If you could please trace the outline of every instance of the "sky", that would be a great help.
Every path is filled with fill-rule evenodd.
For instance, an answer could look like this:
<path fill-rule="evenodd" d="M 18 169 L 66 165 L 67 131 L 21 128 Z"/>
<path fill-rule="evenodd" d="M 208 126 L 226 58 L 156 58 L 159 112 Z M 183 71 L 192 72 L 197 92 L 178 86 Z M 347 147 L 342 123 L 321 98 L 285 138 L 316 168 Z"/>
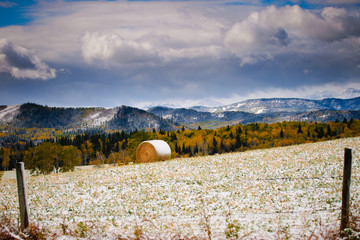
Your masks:
<path fill-rule="evenodd" d="M 124 105 L 143 108 L 158 105 L 188 107 L 197 105 L 216 106 L 257 98 L 288 97 L 319 99 L 329 97 L 350 98 L 360 93 L 360 27 L 360 0 L 229 0 L 187 1 L 137 0 L 132 1 L 34 0 L 0 0 L 0 105 L 22 104 L 28 102 L 51 106 L 68 107 L 85 107 L 94 106 L 107 108 Z"/>

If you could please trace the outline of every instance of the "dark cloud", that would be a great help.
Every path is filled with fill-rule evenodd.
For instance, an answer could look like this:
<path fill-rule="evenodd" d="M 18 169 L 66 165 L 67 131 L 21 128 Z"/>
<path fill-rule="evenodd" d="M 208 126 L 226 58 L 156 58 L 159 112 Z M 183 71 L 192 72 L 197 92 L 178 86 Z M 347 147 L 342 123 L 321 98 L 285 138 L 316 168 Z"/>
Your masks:
<path fill-rule="evenodd" d="M 27 55 L 18 51 L 17 52 L 13 45 L 14 44 L 9 43 L 2 47 L 2 54 L 5 54 L 5 59 L 9 65 L 16 67 L 20 69 L 35 69 L 36 67 L 29 55 Z"/>
<path fill-rule="evenodd" d="M 276 39 L 276 43 L 280 44 L 278 45 L 287 46 L 289 44 L 290 40 L 290 39 L 285 29 L 281 28 L 279 28 L 277 32 L 276 31 L 274 36 Z"/>
<path fill-rule="evenodd" d="M 48 67 L 48 65 L 43 62 L 36 56 L 32 54 L 26 49 L 22 47 L 14 45 L 9 41 L 5 39 L 0 39 L 0 72 L 5 72 L 18 79 L 21 78 L 40 79 L 45 80 L 57 77 L 56 76 L 56 70 L 52 68 Z"/>

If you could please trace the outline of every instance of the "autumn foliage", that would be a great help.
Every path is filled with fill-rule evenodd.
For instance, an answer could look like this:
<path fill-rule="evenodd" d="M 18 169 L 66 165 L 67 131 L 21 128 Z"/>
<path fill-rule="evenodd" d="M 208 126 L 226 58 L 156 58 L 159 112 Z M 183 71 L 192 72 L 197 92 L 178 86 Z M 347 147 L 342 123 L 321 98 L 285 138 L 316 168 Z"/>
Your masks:
<path fill-rule="evenodd" d="M 138 146 L 142 141 L 157 139 L 164 140 L 170 145 L 173 158 L 182 157 L 200 156 L 231 152 L 245 151 L 251 149 L 268 148 L 328 140 L 347 137 L 360 136 L 360 120 L 355 119 L 324 123 L 302 122 L 281 122 L 269 124 L 265 123 L 252 123 L 245 125 L 237 125 L 224 127 L 216 129 L 203 129 L 199 127 L 194 130 L 182 128 L 172 132 L 152 129 L 143 131 L 136 130 L 130 133 L 120 132 L 94 132 L 72 133 L 51 129 L 46 130 L 42 129 L 23 129 L 24 134 L 31 140 L 20 140 L 0 149 L 0 158 L 1 168 L 5 170 L 13 168 L 16 161 L 25 161 L 27 168 L 43 173 L 72 170 L 77 165 L 125 164 L 136 161 L 135 153 Z M 44 132 L 39 136 L 38 132 Z M 36 140 L 39 144 L 33 144 Z"/>

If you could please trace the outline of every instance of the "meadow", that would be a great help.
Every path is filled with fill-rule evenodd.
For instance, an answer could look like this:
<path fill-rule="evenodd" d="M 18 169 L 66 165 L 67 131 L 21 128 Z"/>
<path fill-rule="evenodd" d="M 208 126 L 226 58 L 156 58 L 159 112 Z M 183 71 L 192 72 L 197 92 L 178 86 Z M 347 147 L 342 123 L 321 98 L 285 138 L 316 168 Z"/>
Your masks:
<path fill-rule="evenodd" d="M 353 158 L 351 192 L 351 209 L 354 219 L 358 219 L 360 212 L 360 137 L 314 143 L 209 156 L 177 159 L 161 162 L 142 164 L 133 164 L 115 167 L 96 168 L 64 173 L 27 177 L 27 190 L 30 212 L 30 221 L 52 238 L 71 239 L 81 238 L 92 239 L 261 239 L 324 239 L 339 232 L 344 148 L 353 148 Z M 0 213 L 17 224 L 19 218 L 16 179 L 0 181 Z"/>

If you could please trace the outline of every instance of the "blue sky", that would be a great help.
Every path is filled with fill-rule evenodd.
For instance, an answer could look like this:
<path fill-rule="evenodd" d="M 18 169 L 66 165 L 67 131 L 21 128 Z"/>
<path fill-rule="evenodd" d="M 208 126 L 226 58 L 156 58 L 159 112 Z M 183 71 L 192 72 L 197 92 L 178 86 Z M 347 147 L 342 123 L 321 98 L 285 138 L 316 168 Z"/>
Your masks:
<path fill-rule="evenodd" d="M 360 89 L 360 0 L 317 0 L 269 1 L 265 0 L 227 1 L 67 1 L 60 0 L 17 1 L 0 1 L 0 105 L 7 105 L 31 102 L 53 106 L 91 106 L 112 107 L 122 105 L 141 107 L 153 105 L 169 105 L 185 107 L 196 105 L 217 105 L 228 104 L 252 98 L 287 97 L 314 98 L 337 97 L 354 97 L 348 89 Z"/>

